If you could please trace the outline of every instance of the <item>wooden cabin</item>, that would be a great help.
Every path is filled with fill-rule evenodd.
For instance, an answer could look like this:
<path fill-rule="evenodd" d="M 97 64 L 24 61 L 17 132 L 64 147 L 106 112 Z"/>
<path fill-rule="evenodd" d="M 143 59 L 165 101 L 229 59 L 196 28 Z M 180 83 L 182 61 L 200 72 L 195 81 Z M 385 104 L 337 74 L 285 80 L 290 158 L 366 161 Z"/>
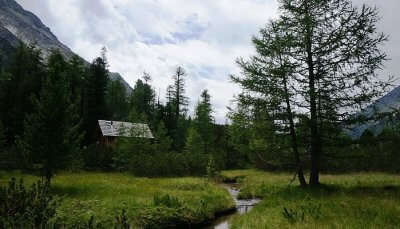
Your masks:
<path fill-rule="evenodd" d="M 122 137 L 135 138 L 154 139 L 151 131 L 147 124 L 139 123 L 124 122 L 116 121 L 98 120 L 100 132 L 101 132 L 100 137 L 101 140 L 100 143 L 106 146 L 111 146 L 117 138 Z"/>

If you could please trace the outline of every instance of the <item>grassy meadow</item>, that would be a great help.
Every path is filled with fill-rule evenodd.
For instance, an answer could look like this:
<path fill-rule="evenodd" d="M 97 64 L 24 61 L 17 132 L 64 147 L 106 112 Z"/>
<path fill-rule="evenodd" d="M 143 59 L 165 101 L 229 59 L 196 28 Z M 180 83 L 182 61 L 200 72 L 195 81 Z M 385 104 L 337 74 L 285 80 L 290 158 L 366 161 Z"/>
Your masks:
<path fill-rule="evenodd" d="M 52 192 L 61 198 L 61 203 L 57 210 L 57 219 L 69 225 L 77 225 L 81 222 L 88 222 L 93 215 L 95 223 L 110 228 L 116 217 L 125 208 L 127 217 L 132 225 L 139 227 L 154 228 L 162 228 L 166 226 L 193 224 L 211 220 L 216 212 L 220 212 L 234 207 L 234 203 L 225 189 L 203 178 L 138 178 L 128 174 L 112 173 L 88 173 L 65 173 L 57 174 L 52 181 Z M 27 185 L 36 181 L 39 177 L 18 173 L 0 172 L 0 185 L 5 185 L 11 177 L 22 178 Z"/>
<path fill-rule="evenodd" d="M 290 183 L 294 175 L 287 173 L 272 173 L 255 170 L 222 171 L 222 177 L 227 181 L 237 180 L 241 186 L 240 198 L 258 197 L 264 199 L 248 213 L 243 215 L 235 215 L 231 220 L 231 229 L 300 228 L 400 228 L 400 176 L 381 173 L 358 173 L 342 175 L 322 175 L 321 180 L 324 184 L 320 189 L 301 189 L 296 182 Z M 100 224 L 107 228 L 111 226 L 117 216 L 124 209 L 131 225 L 135 228 L 161 228 L 177 226 L 185 229 L 185 225 L 196 224 L 213 219 L 215 213 L 232 208 L 234 204 L 227 191 L 215 183 L 203 178 L 138 178 L 129 174 L 113 173 L 62 173 L 55 176 L 52 182 L 52 192 L 62 199 L 57 210 L 57 219 L 69 225 L 77 225 L 81 222 L 86 222 L 93 216 L 95 222 Z M 0 172 L 0 185 L 5 185 L 11 177 L 23 178 L 27 185 L 36 181 L 38 177 L 15 172 Z"/>
<path fill-rule="evenodd" d="M 320 189 L 301 189 L 296 182 L 289 184 L 294 175 L 285 173 L 280 174 L 264 172 L 253 170 L 239 170 L 223 172 L 223 176 L 230 179 L 238 177 L 242 188 L 240 195 L 243 199 L 254 196 L 260 197 L 264 200 L 247 214 L 235 216 L 232 220 L 231 229 L 299 228 L 396 228 L 400 228 L 400 176 L 380 173 L 360 173 L 341 175 L 322 175 L 321 180 L 324 184 Z"/>

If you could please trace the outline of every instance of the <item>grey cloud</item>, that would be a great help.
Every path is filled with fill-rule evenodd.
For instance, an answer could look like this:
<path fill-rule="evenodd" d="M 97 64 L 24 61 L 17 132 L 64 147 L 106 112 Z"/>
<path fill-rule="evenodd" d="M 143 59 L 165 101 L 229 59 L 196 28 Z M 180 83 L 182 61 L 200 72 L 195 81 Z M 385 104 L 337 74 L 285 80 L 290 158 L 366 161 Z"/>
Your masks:
<path fill-rule="evenodd" d="M 385 44 L 384 49 L 388 55 L 389 61 L 386 62 L 385 68 L 382 72 L 382 77 L 386 77 L 390 75 L 396 76 L 398 78 L 400 75 L 400 32 L 399 27 L 400 19 L 399 15 L 400 9 L 400 0 L 354 0 L 352 1 L 357 5 L 365 4 L 371 6 L 375 6 L 378 8 L 381 18 L 381 19 L 377 27 L 379 31 L 384 33 L 389 36 L 389 41 Z M 396 82 L 399 84 L 400 82 Z"/>

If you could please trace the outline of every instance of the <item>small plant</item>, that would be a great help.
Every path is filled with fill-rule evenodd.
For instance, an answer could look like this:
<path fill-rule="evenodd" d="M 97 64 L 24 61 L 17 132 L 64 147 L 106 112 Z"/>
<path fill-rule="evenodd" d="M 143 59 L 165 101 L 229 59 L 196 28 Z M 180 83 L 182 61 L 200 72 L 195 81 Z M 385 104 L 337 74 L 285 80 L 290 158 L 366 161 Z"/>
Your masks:
<path fill-rule="evenodd" d="M 207 173 L 207 177 L 210 179 L 213 179 L 217 177 L 219 173 L 218 172 L 216 164 L 213 156 L 211 155 L 210 155 L 208 163 L 206 169 Z"/>
<path fill-rule="evenodd" d="M 126 215 L 126 211 L 127 210 L 123 209 L 120 215 L 116 216 L 116 223 L 114 228 L 117 229 L 129 229 L 130 227 L 129 222 L 128 224 L 128 219 Z"/>
<path fill-rule="evenodd" d="M 55 215 L 58 202 L 50 193 L 49 190 L 50 186 L 48 182 L 39 181 L 32 185 L 30 189 L 26 189 L 22 179 L 17 183 L 15 178 L 12 178 L 9 182 L 7 187 L 0 187 L 0 228 L 44 228 Z"/>
<path fill-rule="evenodd" d="M 301 212 L 295 209 L 292 209 L 284 207 L 283 212 L 283 216 L 291 223 L 295 223 L 300 221 L 304 221 L 304 212 Z"/>
<path fill-rule="evenodd" d="M 308 203 L 292 209 L 284 207 L 283 211 L 282 213 L 284 218 L 285 218 L 291 223 L 295 223 L 300 221 L 304 221 L 306 216 L 308 216 L 314 219 L 315 220 L 319 219 L 322 217 L 321 204 L 316 204 L 312 202 L 308 202 Z"/>
<path fill-rule="evenodd" d="M 311 202 L 305 205 L 300 206 L 301 210 L 307 215 L 308 215 L 314 219 L 320 219 L 322 217 L 321 204 L 316 204 Z"/>
<path fill-rule="evenodd" d="M 178 198 L 171 196 L 168 194 L 162 195 L 158 193 L 153 196 L 153 205 L 156 206 L 164 206 L 170 208 L 181 208 L 183 205 L 179 200 Z"/>

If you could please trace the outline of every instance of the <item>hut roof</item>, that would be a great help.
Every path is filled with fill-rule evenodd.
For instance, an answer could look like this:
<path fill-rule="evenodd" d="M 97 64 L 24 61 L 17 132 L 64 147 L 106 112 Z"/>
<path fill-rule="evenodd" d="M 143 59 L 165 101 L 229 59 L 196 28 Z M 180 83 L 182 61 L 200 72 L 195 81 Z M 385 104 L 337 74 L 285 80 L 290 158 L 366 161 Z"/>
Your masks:
<path fill-rule="evenodd" d="M 128 137 L 149 138 L 154 138 L 152 134 L 150 129 L 147 124 L 137 123 L 124 122 L 116 121 L 98 120 L 99 125 L 103 136 L 121 137 Z"/>

